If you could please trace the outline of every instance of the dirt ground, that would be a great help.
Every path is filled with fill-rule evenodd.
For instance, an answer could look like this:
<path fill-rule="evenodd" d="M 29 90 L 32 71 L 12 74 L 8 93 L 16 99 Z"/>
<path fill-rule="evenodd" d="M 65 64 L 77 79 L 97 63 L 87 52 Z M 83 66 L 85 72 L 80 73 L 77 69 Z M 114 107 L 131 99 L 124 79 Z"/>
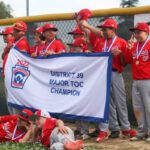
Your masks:
<path fill-rule="evenodd" d="M 91 138 L 84 141 L 83 142 L 86 149 L 87 150 L 150 150 L 150 143 L 148 143 L 144 141 L 138 141 L 134 142 L 129 140 L 131 139 L 127 138 L 122 138 L 120 135 L 120 138 L 114 139 L 108 139 L 102 142 L 98 143 L 95 142 L 95 139 L 97 138 Z M 73 129 L 74 131 L 75 129 L 75 128 L 74 124 L 67 123 L 66 125 Z M 90 127 L 90 132 L 91 132 L 95 129 L 92 127 Z"/>

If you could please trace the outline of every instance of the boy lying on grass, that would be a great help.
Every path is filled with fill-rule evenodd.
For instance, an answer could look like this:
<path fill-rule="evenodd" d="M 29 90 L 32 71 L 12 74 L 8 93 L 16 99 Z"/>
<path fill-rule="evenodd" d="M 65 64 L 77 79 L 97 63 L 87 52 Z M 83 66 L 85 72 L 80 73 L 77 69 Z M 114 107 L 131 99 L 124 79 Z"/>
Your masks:
<path fill-rule="evenodd" d="M 33 142 L 37 142 L 39 137 L 39 130 L 40 132 L 40 142 L 45 146 L 50 147 L 51 150 L 81 150 L 82 148 L 82 141 L 76 140 L 78 141 L 75 141 L 73 131 L 69 128 L 65 126 L 64 125 L 63 121 L 50 117 L 49 113 L 43 110 L 39 110 L 37 111 L 36 111 L 34 116 L 32 116 L 32 119 L 35 118 L 35 122 L 36 126 L 34 130 L 33 137 Z"/>
<path fill-rule="evenodd" d="M 0 119 L 0 142 L 3 142 L 10 141 L 24 143 L 28 141 L 30 137 L 32 129 L 32 124 L 30 120 L 29 121 L 29 116 L 33 115 L 33 114 L 30 110 L 26 109 L 23 109 L 21 113 L 19 115 L 15 115 L 1 116 Z"/>

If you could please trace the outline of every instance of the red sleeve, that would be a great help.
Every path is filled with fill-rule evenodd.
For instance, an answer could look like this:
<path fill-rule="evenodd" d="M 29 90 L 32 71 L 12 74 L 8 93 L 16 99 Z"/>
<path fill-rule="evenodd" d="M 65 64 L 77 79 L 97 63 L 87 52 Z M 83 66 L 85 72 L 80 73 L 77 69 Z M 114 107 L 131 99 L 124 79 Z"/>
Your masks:
<path fill-rule="evenodd" d="M 1 116 L 1 122 L 3 123 L 7 122 L 11 120 L 17 119 L 17 116 L 15 115 L 9 115 L 7 116 Z"/>
<path fill-rule="evenodd" d="M 94 48 L 94 46 L 95 42 L 98 37 L 97 35 L 92 32 L 91 31 L 90 38 L 90 42 Z"/>
<path fill-rule="evenodd" d="M 36 46 L 32 46 L 30 49 L 30 54 L 34 53 L 36 49 Z"/>
<path fill-rule="evenodd" d="M 49 147 L 50 145 L 50 136 L 52 132 L 56 126 L 57 119 L 53 118 L 47 118 L 46 123 L 46 125 L 45 123 L 43 128 L 46 128 L 41 130 L 45 130 L 44 135 L 44 136 L 40 138 L 41 142 L 44 146 Z"/>
<path fill-rule="evenodd" d="M 128 64 L 132 63 L 132 52 L 133 48 L 131 49 L 125 48 L 127 49 L 123 52 L 125 63 Z"/>
<path fill-rule="evenodd" d="M 56 45 L 56 52 L 55 50 L 56 54 L 58 52 L 66 52 L 66 49 L 64 45 L 59 41 L 58 41 Z"/>
<path fill-rule="evenodd" d="M 23 39 L 15 45 L 21 50 L 25 50 L 29 55 L 30 53 L 30 48 L 28 43 L 26 39 L 25 38 Z"/>
<path fill-rule="evenodd" d="M 51 116 L 50 121 L 55 127 L 56 125 L 56 123 L 58 119 L 52 118 Z"/>

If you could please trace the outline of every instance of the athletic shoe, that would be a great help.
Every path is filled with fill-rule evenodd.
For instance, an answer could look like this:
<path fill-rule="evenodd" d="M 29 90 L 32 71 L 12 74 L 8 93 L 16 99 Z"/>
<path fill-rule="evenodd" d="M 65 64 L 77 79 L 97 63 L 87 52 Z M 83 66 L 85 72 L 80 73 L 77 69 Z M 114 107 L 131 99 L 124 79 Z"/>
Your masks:
<path fill-rule="evenodd" d="M 101 131 L 100 130 L 99 135 L 96 139 L 97 144 L 98 143 L 106 139 L 108 139 L 108 135 L 107 132 Z"/>
<path fill-rule="evenodd" d="M 75 129 L 74 134 L 75 137 L 79 135 L 80 133 L 77 129 L 76 131 Z"/>
<path fill-rule="evenodd" d="M 120 135 L 120 131 L 112 131 L 110 135 L 109 134 L 109 138 L 118 138 Z"/>
<path fill-rule="evenodd" d="M 85 140 L 90 138 L 90 136 L 86 134 L 81 134 L 77 136 L 76 135 L 76 139 L 81 140 Z"/>
<path fill-rule="evenodd" d="M 67 150 L 82 150 L 80 149 L 84 146 L 83 145 L 82 141 L 78 140 L 76 141 L 68 141 L 64 144 L 64 148 Z"/>
<path fill-rule="evenodd" d="M 93 137 L 97 137 L 99 134 L 99 130 L 96 130 L 91 133 L 89 133 L 89 136 Z"/>
<path fill-rule="evenodd" d="M 149 136 L 146 135 L 144 136 L 137 136 L 130 138 L 130 141 L 139 141 L 144 140 Z"/>
<path fill-rule="evenodd" d="M 150 144 L 150 134 L 148 135 L 147 136 L 146 142 L 149 142 Z"/>
<path fill-rule="evenodd" d="M 136 136 L 136 132 L 134 130 L 130 129 L 131 130 L 123 131 L 122 132 L 122 136 L 123 138 L 130 137 L 131 138 Z"/>

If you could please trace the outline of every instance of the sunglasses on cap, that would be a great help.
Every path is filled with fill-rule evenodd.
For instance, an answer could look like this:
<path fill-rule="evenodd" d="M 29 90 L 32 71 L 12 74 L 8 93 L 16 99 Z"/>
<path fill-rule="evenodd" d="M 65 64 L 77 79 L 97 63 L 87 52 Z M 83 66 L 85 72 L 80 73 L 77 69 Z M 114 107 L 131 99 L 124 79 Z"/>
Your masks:
<path fill-rule="evenodd" d="M 29 117 L 26 113 L 22 112 L 21 111 L 20 116 L 22 116 L 24 118 L 28 119 Z"/>
<path fill-rule="evenodd" d="M 19 23 L 15 23 L 14 22 L 13 27 L 22 28 L 26 29 L 23 27 L 25 26 L 23 26 Z"/>
<path fill-rule="evenodd" d="M 22 32 L 22 30 L 19 30 L 14 28 L 13 31 L 18 32 Z"/>

